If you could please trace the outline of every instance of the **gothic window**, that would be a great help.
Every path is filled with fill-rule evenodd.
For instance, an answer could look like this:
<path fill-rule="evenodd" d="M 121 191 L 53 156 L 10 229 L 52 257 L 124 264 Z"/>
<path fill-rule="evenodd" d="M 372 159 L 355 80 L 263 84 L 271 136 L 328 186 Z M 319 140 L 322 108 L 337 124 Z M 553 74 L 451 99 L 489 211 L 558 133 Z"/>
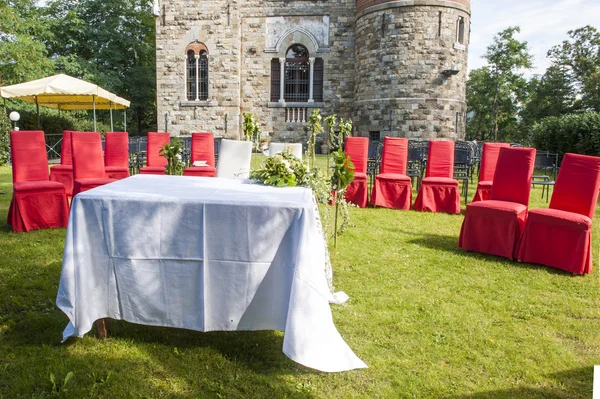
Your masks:
<path fill-rule="evenodd" d="M 456 42 L 462 45 L 466 44 L 465 43 L 465 22 L 463 17 L 459 17 L 458 21 L 457 22 L 457 37 Z"/>
<path fill-rule="evenodd" d="M 286 57 L 281 59 L 273 59 L 271 63 L 271 101 L 306 102 L 310 102 L 315 101 L 319 102 L 323 101 L 323 60 L 320 58 L 311 58 L 306 47 L 299 44 L 293 44 L 288 49 L 286 53 Z"/>
<path fill-rule="evenodd" d="M 208 51 L 205 45 L 197 41 L 196 41 L 189 44 L 186 49 L 185 66 L 186 75 L 185 82 L 185 98 L 189 101 L 204 101 L 208 100 L 208 78 L 209 74 L 208 61 Z"/>

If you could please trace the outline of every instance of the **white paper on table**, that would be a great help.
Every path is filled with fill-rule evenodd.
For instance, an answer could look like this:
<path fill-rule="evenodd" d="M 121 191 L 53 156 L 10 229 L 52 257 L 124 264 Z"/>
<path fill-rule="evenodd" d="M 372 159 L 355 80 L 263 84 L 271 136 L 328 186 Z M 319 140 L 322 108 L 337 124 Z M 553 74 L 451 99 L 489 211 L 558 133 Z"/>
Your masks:
<path fill-rule="evenodd" d="M 196 167 L 200 166 L 200 167 L 204 166 L 208 166 L 207 163 L 207 161 L 194 161 L 192 165 Z"/>

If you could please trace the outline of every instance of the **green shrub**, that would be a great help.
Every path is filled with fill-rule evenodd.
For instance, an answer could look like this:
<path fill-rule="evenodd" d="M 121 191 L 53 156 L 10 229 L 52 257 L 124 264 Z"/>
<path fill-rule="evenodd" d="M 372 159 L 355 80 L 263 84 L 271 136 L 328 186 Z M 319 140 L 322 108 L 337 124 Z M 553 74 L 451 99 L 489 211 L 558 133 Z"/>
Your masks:
<path fill-rule="evenodd" d="M 533 131 L 533 144 L 540 151 L 548 151 L 558 153 L 560 158 L 567 152 L 589 155 L 600 156 L 600 113 L 594 112 L 586 112 L 581 114 L 570 114 L 557 117 L 551 117 L 545 118 L 535 125 Z"/>
<path fill-rule="evenodd" d="M 11 129 L 11 123 L 6 113 L 6 108 L 0 108 L 0 166 L 6 163 L 9 157 L 10 153 L 10 138 L 9 133 Z"/>

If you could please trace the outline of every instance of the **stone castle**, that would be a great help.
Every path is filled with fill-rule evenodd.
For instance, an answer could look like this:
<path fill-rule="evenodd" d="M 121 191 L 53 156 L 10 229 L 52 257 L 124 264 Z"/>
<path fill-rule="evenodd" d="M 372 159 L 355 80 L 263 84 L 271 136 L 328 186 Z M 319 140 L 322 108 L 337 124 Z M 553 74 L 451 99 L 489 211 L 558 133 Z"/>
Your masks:
<path fill-rule="evenodd" d="M 305 140 L 310 113 L 317 107 L 323 116 L 334 113 L 345 119 L 351 118 L 354 126 L 353 134 L 377 140 L 384 136 L 463 139 L 466 114 L 465 96 L 471 0 L 162 0 L 155 3 L 156 33 L 158 126 L 174 135 L 189 134 L 196 131 L 212 131 L 217 136 L 240 138 L 242 133 L 242 114 L 250 112 L 261 124 L 263 134 L 279 141 Z"/>

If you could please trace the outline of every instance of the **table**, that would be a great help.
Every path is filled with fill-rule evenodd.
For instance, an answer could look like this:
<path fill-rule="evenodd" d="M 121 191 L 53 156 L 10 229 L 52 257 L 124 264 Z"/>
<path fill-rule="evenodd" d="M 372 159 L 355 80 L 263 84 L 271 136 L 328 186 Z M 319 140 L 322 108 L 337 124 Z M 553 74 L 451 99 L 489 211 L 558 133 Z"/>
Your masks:
<path fill-rule="evenodd" d="M 279 188 L 263 186 L 240 180 L 176 176 L 136 175 L 77 195 L 72 203 L 64 251 L 62 272 L 57 297 L 57 305 L 71 320 L 62 337 L 81 336 L 91 330 L 94 321 L 105 318 L 119 319 L 141 324 L 182 328 L 200 331 L 231 330 L 284 330 L 283 352 L 294 361 L 311 368 L 331 372 L 367 367 L 342 340 L 333 323 L 329 302 L 336 301 L 328 286 L 325 268 L 327 252 L 311 190 L 304 188 Z"/>

